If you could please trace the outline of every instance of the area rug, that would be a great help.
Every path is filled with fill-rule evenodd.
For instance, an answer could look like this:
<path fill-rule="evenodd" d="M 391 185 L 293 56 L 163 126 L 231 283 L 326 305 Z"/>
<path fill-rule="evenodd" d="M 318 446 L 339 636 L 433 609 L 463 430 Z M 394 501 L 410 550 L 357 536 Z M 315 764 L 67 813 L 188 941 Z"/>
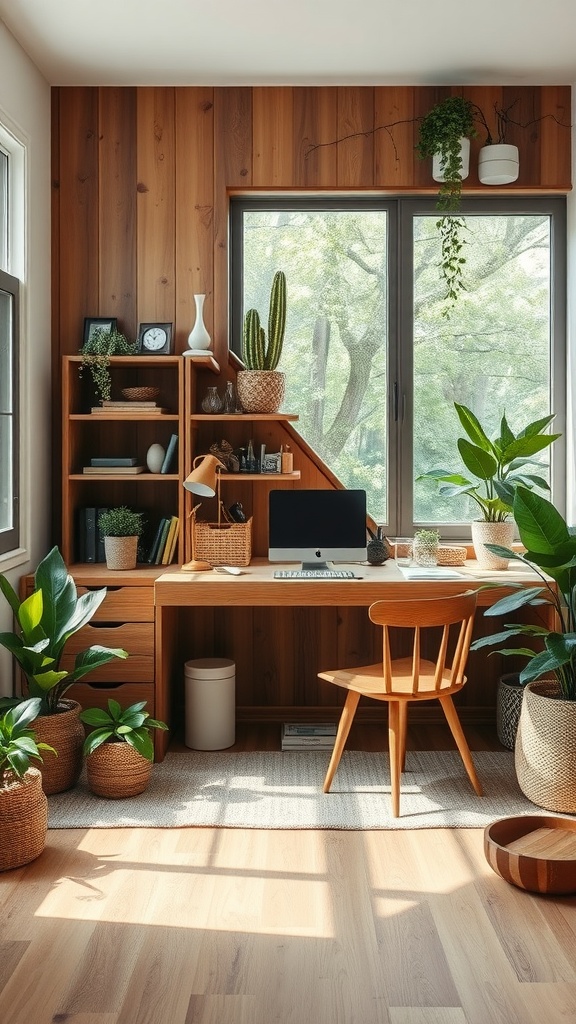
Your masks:
<path fill-rule="evenodd" d="M 345 751 L 329 794 L 322 794 L 322 785 L 329 758 L 329 751 L 304 751 L 233 753 L 193 751 L 169 754 L 163 762 L 155 765 L 148 791 L 138 796 L 121 800 L 109 800 L 91 795 L 84 776 L 74 790 L 49 797 L 49 828 L 214 826 L 253 829 L 381 829 L 453 827 L 480 828 L 502 816 L 535 813 L 535 806 L 523 796 L 517 784 L 512 752 L 476 752 L 473 758 L 485 792 L 481 799 L 472 790 L 457 752 L 409 752 L 402 782 L 400 819 L 391 816 L 388 754 Z"/>

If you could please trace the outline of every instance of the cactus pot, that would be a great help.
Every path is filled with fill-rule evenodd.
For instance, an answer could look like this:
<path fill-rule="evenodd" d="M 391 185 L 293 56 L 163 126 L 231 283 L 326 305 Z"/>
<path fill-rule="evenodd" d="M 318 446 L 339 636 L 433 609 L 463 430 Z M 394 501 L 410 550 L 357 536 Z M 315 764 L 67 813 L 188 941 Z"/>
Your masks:
<path fill-rule="evenodd" d="M 274 413 L 278 412 L 283 401 L 285 390 L 285 376 L 283 372 L 272 370 L 240 370 L 237 375 L 237 393 L 243 409 L 246 413 Z"/>

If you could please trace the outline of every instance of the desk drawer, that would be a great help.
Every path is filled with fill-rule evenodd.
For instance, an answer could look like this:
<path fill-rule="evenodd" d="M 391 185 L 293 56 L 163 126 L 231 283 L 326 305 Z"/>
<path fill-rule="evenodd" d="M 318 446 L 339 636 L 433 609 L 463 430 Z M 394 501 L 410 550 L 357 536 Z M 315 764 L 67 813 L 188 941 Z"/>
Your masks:
<path fill-rule="evenodd" d="M 91 621 L 128 622 L 154 622 L 154 594 L 153 587 L 119 587 L 115 588 L 109 586 L 104 600 L 97 610 Z M 77 586 L 78 594 L 82 594 L 88 591 L 102 588 Z"/>
<path fill-rule="evenodd" d="M 109 698 L 116 700 L 124 709 L 138 701 L 147 701 L 145 709 L 151 717 L 155 717 L 154 710 L 154 683 L 134 683 L 130 682 L 102 685 L 80 682 L 73 685 L 66 694 L 66 698 L 77 701 L 84 708 L 90 708 L 94 707 L 107 709 L 107 703 Z"/>
<path fill-rule="evenodd" d="M 154 658 L 154 629 L 153 624 L 146 622 L 121 622 L 116 624 L 109 622 L 98 625 L 93 620 L 77 633 L 70 637 L 65 648 L 65 657 L 75 656 L 79 652 L 93 645 L 99 645 L 114 648 L 122 648 L 128 652 L 129 658 L 122 662 L 115 658 L 115 664 L 127 664 L 134 656 Z"/>

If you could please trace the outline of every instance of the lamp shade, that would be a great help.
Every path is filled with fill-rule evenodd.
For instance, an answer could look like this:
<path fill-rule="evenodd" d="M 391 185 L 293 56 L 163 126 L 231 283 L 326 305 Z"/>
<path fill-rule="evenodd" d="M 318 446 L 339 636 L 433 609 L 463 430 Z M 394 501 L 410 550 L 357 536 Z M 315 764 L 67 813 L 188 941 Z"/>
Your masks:
<path fill-rule="evenodd" d="M 185 480 L 183 485 L 185 489 L 195 494 L 205 497 L 213 497 L 216 492 L 216 488 L 217 472 L 218 468 L 225 469 L 224 464 L 213 455 L 208 455 L 204 456 L 198 456 L 194 459 L 193 468 L 191 472 Z"/>

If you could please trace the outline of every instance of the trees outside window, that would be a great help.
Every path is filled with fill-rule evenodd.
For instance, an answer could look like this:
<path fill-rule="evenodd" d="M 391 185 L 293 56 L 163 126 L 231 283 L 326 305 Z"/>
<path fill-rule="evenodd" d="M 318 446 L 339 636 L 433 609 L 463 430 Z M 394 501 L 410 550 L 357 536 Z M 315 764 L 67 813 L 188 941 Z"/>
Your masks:
<path fill-rule="evenodd" d="M 288 294 L 286 339 L 280 368 L 286 372 L 286 409 L 299 415 L 297 429 L 346 487 L 365 487 L 370 514 L 391 533 L 405 533 L 426 525 L 439 526 L 444 537 L 463 537 L 476 512 L 467 502 L 441 501 L 431 481 L 415 481 L 419 474 L 433 467 L 454 467 L 459 426 L 453 402 L 468 405 L 495 436 L 504 410 L 512 428 L 554 411 L 554 432 L 564 430 L 563 380 L 553 373 L 553 366 L 565 365 L 565 204 L 563 199 L 467 199 L 460 208 L 465 224 L 465 290 L 447 317 L 444 286 L 439 273 L 440 248 L 435 203 L 427 199 L 312 198 L 304 195 L 291 199 L 233 198 L 231 220 L 232 348 L 239 354 L 243 312 L 249 307 L 265 308 L 274 271 L 286 272 Z M 555 501 L 563 505 L 560 441 L 555 443 L 552 481 Z"/>

